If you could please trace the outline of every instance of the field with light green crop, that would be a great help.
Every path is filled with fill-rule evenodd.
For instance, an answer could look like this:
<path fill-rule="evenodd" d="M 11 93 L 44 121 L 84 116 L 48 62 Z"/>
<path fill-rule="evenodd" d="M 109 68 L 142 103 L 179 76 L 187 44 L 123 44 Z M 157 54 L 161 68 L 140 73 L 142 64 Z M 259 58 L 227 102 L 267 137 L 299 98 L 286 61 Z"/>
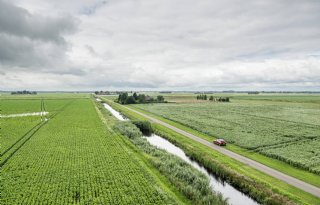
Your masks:
<path fill-rule="evenodd" d="M 258 152 L 270 157 L 276 158 L 298 167 L 308 170 L 315 173 L 320 173 L 320 95 L 292 95 L 287 94 L 261 95 L 227 94 L 216 94 L 213 96 L 230 96 L 232 102 L 228 103 L 222 103 L 198 100 L 195 100 L 195 95 L 189 94 L 167 94 L 164 99 L 176 103 L 158 104 L 145 104 L 133 105 L 136 107 L 146 111 L 179 123 L 215 138 L 224 138 L 228 142 L 244 148 Z"/>
<path fill-rule="evenodd" d="M 8 118 L 1 118 L 1 195 L 0 204 L 181 204 L 180 200 L 158 177 L 145 163 L 141 155 L 134 150 L 126 138 L 116 133 L 111 127 L 104 124 L 98 114 L 90 95 L 78 97 L 74 95 L 63 98 L 55 98 L 55 96 L 43 96 L 46 108 L 48 121 L 40 121 L 40 116 L 28 116 Z M 40 111 L 40 98 L 28 96 L 14 99 L 2 98 L 1 103 L 2 115 Z"/>

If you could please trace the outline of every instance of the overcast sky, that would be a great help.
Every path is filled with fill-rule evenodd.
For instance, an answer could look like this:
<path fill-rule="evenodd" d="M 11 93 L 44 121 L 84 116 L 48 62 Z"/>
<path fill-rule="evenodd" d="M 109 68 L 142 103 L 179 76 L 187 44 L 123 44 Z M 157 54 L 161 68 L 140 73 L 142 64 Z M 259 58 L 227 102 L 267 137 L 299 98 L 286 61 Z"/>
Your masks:
<path fill-rule="evenodd" d="M 320 90 L 320 0 L 226 0 L 222 1 L 214 0 L 62 0 L 0 0 L 0 90 L 17 90 L 21 89 L 40 90 L 202 90 Z"/>

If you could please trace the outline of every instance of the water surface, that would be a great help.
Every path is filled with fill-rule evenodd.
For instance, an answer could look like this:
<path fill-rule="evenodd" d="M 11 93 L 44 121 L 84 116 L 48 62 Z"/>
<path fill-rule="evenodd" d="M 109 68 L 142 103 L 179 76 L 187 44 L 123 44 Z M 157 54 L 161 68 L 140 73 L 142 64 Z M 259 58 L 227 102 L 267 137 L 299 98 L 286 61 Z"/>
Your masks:
<path fill-rule="evenodd" d="M 149 137 L 145 137 L 149 143 L 155 146 L 179 157 L 207 176 L 209 178 L 211 187 L 213 191 L 218 192 L 222 194 L 224 198 L 228 198 L 228 200 L 229 204 L 236 205 L 257 205 L 259 204 L 252 199 L 236 189 L 229 184 L 220 180 L 215 176 L 211 173 L 208 172 L 207 169 L 202 166 L 195 161 L 190 159 L 184 152 L 183 150 L 173 144 L 169 141 L 157 135 L 153 134 Z"/>

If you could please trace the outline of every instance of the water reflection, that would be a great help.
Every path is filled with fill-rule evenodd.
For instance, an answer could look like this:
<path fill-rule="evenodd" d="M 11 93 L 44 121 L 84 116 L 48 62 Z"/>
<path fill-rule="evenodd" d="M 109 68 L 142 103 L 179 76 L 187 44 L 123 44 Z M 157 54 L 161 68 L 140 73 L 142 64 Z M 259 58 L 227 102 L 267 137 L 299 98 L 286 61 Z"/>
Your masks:
<path fill-rule="evenodd" d="M 222 195 L 226 198 L 228 198 L 228 202 L 231 204 L 236 205 L 256 205 L 259 204 L 244 194 L 237 190 L 227 183 L 225 183 L 217 179 L 214 175 L 210 173 L 202 166 L 195 161 L 191 160 L 184 152 L 184 151 L 167 140 L 157 135 L 153 134 L 149 137 L 145 137 L 149 143 L 155 146 L 179 157 L 207 176 L 209 178 L 211 187 L 214 191 L 222 193 Z"/>

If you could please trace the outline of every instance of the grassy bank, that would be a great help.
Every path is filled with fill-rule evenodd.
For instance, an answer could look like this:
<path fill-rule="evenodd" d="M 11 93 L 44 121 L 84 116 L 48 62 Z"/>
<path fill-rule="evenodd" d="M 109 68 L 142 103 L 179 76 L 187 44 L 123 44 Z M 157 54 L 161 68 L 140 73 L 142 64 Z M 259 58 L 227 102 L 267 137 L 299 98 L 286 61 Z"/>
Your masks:
<path fill-rule="evenodd" d="M 119 122 L 115 125 L 115 129 L 124 135 L 128 137 L 133 144 L 138 147 L 139 150 L 148 155 L 150 161 L 163 175 L 167 177 L 172 184 L 185 196 L 195 204 L 218 204 L 228 204 L 222 197 L 222 196 L 213 192 L 210 187 L 208 178 L 203 174 L 181 159 L 180 158 L 168 153 L 162 149 L 158 149 L 148 143 L 147 140 L 142 138 L 142 134 L 138 128 L 130 122 Z"/>

